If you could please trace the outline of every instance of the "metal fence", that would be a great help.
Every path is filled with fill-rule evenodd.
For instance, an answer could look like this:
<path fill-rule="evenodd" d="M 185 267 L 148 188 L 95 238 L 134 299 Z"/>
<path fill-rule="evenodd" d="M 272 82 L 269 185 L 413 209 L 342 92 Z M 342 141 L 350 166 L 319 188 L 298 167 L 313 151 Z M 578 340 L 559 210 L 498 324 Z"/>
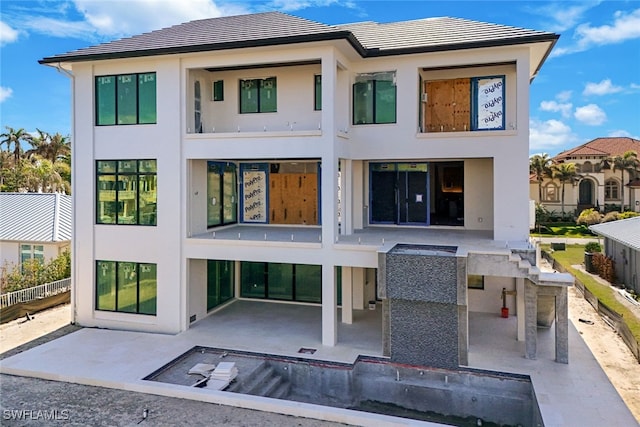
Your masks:
<path fill-rule="evenodd" d="M 575 287 L 582 293 L 584 297 L 603 319 L 608 324 L 619 334 L 636 359 L 640 364 L 640 345 L 638 341 L 631 332 L 629 328 L 624 321 L 623 316 L 610 308 L 589 291 L 579 279 L 575 277 Z M 543 251 L 542 254 L 553 266 L 555 270 L 566 273 L 566 269 L 552 257 L 548 253 Z"/>
<path fill-rule="evenodd" d="M 0 308 L 5 308 L 18 303 L 23 303 L 44 298 L 66 292 L 71 289 L 71 278 L 68 278 L 37 286 L 16 291 L 0 295 Z"/>

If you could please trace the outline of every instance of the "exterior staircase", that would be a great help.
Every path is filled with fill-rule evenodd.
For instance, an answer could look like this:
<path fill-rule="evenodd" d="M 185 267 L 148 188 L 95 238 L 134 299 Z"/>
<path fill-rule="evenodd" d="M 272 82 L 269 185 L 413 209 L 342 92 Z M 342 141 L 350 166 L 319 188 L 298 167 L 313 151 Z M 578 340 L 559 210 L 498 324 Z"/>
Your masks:
<path fill-rule="evenodd" d="M 291 384 L 271 367 L 267 361 L 263 361 L 250 373 L 245 376 L 241 379 L 237 378 L 236 381 L 229 386 L 225 391 L 279 399 L 284 399 L 289 395 L 291 388 Z"/>

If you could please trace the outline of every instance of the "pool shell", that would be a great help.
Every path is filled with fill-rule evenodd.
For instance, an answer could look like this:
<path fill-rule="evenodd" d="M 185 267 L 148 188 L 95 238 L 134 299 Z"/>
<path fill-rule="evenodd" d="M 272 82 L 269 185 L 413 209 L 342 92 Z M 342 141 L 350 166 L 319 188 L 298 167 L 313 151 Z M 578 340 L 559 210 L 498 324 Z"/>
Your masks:
<path fill-rule="evenodd" d="M 196 346 L 143 379 L 192 387 L 202 376 L 188 374 L 188 370 L 198 363 L 216 364 L 222 361 L 235 363 L 239 373 L 225 391 L 384 414 L 459 426 L 471 426 L 482 420 L 482 426 L 544 426 L 529 376 L 466 368 L 444 369 L 394 363 L 385 358 L 359 357 L 354 364 L 339 363 Z"/>

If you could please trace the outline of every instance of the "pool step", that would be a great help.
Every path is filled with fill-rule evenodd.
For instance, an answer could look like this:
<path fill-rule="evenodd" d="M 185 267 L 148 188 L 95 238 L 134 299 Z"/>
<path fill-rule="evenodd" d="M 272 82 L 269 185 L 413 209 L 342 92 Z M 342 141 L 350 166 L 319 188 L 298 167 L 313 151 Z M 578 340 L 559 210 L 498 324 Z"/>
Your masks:
<path fill-rule="evenodd" d="M 247 376 L 244 380 L 234 382 L 226 391 L 244 394 L 249 394 L 259 396 L 277 398 L 284 398 L 290 393 L 290 383 L 281 376 L 276 373 L 272 367 L 265 362 L 263 362 Z"/>

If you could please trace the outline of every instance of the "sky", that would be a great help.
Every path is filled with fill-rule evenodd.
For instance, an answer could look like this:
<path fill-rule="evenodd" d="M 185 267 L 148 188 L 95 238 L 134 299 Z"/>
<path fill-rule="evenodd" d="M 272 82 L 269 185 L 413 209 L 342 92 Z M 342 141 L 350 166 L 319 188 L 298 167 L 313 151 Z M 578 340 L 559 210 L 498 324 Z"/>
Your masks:
<path fill-rule="evenodd" d="M 444 16 L 455 17 L 558 33 L 561 37 L 531 85 L 530 110 L 530 154 L 545 153 L 552 155 L 599 137 L 622 136 L 640 139 L 640 1 L 571 1 L 455 1 L 417 0 L 413 1 L 303 0 L 237 1 L 199 0 L 0 0 L 0 126 L 2 131 L 9 126 L 35 133 L 37 129 L 52 133 L 70 134 L 71 124 L 70 80 L 54 68 L 38 64 L 38 60 L 45 57 L 197 19 L 276 10 L 327 24 L 340 24 L 365 21 L 390 22 Z"/>

